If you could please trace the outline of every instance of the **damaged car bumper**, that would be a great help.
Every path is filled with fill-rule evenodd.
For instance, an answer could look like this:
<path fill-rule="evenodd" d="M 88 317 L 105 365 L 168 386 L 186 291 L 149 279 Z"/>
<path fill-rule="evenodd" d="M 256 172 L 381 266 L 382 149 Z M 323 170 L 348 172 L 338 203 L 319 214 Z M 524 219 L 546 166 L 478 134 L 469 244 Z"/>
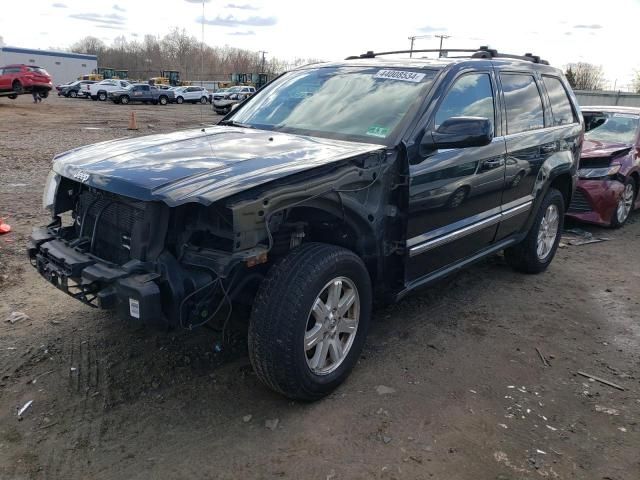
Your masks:
<path fill-rule="evenodd" d="M 612 179 L 599 179 L 595 180 L 579 179 L 573 198 L 567 213 L 568 217 L 585 222 L 606 226 L 610 225 L 612 217 L 617 207 L 621 195 L 624 189 L 624 184 L 618 180 Z"/>

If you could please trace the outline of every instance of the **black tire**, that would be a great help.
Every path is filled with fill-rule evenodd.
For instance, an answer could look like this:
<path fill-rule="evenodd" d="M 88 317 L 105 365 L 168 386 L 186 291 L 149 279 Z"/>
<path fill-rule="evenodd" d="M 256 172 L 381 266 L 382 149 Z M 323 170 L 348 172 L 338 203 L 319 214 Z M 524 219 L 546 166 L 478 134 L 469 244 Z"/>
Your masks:
<path fill-rule="evenodd" d="M 180 97 L 180 96 L 176 98 L 176 103 L 178 104 L 182 104 L 184 101 L 183 97 Z"/>
<path fill-rule="evenodd" d="M 623 193 L 618 201 L 618 205 L 612 214 L 610 225 L 611 228 L 621 228 L 627 221 L 630 215 L 633 210 L 638 193 L 638 185 L 633 177 L 628 177 L 625 182 Z M 631 205 L 625 216 L 622 218 L 618 218 L 618 211 L 620 202 L 624 201 L 623 196 L 627 188 L 632 188 L 632 196 Z"/>
<path fill-rule="evenodd" d="M 46 99 L 49 95 L 49 90 L 44 89 L 46 90 L 40 90 L 39 94 L 42 99 Z"/>
<path fill-rule="evenodd" d="M 550 188 L 546 194 L 536 214 L 532 225 L 527 235 L 523 241 L 512 247 L 505 249 L 505 258 L 508 264 L 518 271 L 533 274 L 542 272 L 547 269 L 554 257 L 558 247 L 563 230 L 565 209 L 564 204 L 564 198 L 560 191 L 554 188 Z M 556 206 L 558 217 L 558 223 L 556 235 L 551 248 L 543 258 L 540 258 L 538 254 L 538 234 L 542 226 L 542 222 L 551 204 Z"/>
<path fill-rule="evenodd" d="M 77 96 L 77 92 L 75 91 L 71 91 L 70 90 L 69 95 L 72 98 L 76 98 Z"/>
<path fill-rule="evenodd" d="M 130 100 L 130 98 L 126 95 L 124 95 L 119 98 L 119 103 L 125 105 L 129 104 Z"/>
<path fill-rule="evenodd" d="M 271 268 L 261 285 L 254 301 L 248 336 L 249 357 L 258 378 L 270 388 L 292 399 L 310 401 L 319 399 L 328 394 L 344 381 L 359 358 L 370 322 L 372 298 L 370 277 L 362 260 L 354 253 L 344 248 L 320 243 L 309 243 L 296 248 Z M 308 363 L 304 340 L 311 317 L 311 310 L 317 298 L 331 280 L 342 276 L 355 284 L 360 303 L 360 314 L 353 341 L 343 360 L 332 371 L 322 374 L 313 373 Z"/>
<path fill-rule="evenodd" d="M 165 96 L 160 96 L 158 100 L 160 105 L 167 105 L 168 101 L 168 98 Z"/>
<path fill-rule="evenodd" d="M 203 97 L 205 96 L 201 97 L 200 102 L 202 104 L 207 104 L 208 100 L 207 101 L 207 97 Z"/>
<path fill-rule="evenodd" d="M 13 92 L 18 95 L 23 93 L 24 91 L 23 87 L 20 81 L 16 80 L 12 83 L 12 88 Z"/>
<path fill-rule="evenodd" d="M 100 91 L 102 92 L 98 92 L 97 99 L 100 101 L 106 101 L 108 97 L 106 92 Z"/>
<path fill-rule="evenodd" d="M 14 94 L 13 94 L 9 95 L 8 94 L 8 98 L 12 100 L 18 99 L 17 98 L 18 95 Z"/>
<path fill-rule="evenodd" d="M 91 100 L 93 101 L 97 101 L 98 99 L 98 97 L 93 95 L 90 95 Z"/>

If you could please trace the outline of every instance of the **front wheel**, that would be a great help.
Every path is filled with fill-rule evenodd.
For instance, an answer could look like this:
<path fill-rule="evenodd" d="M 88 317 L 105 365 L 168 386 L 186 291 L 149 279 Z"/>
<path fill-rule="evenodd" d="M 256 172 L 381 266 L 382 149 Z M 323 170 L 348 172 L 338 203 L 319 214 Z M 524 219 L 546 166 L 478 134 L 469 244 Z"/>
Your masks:
<path fill-rule="evenodd" d="M 632 178 L 628 178 L 625 183 L 624 188 L 621 194 L 616 208 L 612 215 L 611 226 L 613 228 L 620 228 L 625 224 L 629 217 L 634 205 L 637 192 L 637 188 L 635 180 Z"/>
<path fill-rule="evenodd" d="M 168 101 L 168 100 L 166 96 L 161 96 L 159 99 L 160 106 L 161 105 L 167 105 Z"/>
<path fill-rule="evenodd" d="M 176 102 L 178 104 L 182 104 L 184 101 L 183 97 L 177 97 Z"/>
<path fill-rule="evenodd" d="M 547 268 L 555 256 L 564 226 L 564 199 L 560 191 L 554 188 L 550 188 L 540 206 L 530 230 L 522 242 L 512 247 L 505 249 L 505 257 L 507 261 L 514 269 L 526 273 L 540 273 Z"/>
<path fill-rule="evenodd" d="M 77 96 L 77 92 L 75 91 L 71 91 L 70 93 L 69 91 L 69 96 L 72 98 L 76 98 Z"/>
<path fill-rule="evenodd" d="M 208 100 L 207 101 L 207 97 L 203 97 L 205 96 L 201 97 L 200 102 L 202 104 L 207 104 Z"/>
<path fill-rule="evenodd" d="M 125 96 L 120 97 L 119 102 L 120 103 L 124 105 L 125 105 L 129 104 L 130 100 L 128 96 L 125 95 Z"/>
<path fill-rule="evenodd" d="M 107 96 L 106 92 L 99 92 L 97 97 L 99 101 L 105 101 L 107 100 Z"/>
<path fill-rule="evenodd" d="M 362 350 L 370 321 L 372 300 L 371 283 L 367 269 L 359 257 L 348 249 L 321 243 L 309 243 L 296 248 L 272 267 L 262 284 L 254 301 L 248 338 L 250 360 L 259 379 L 272 389 L 292 399 L 311 401 L 319 399 L 328 394 L 344 381 L 357 361 Z"/>

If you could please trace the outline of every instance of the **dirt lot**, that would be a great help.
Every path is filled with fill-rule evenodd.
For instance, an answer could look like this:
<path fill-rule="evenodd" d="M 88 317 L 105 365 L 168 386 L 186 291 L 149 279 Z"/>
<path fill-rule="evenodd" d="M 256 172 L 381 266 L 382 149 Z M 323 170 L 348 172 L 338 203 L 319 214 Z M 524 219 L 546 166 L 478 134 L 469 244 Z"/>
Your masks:
<path fill-rule="evenodd" d="M 42 187 L 53 154 L 78 146 L 133 134 L 125 129 L 131 109 L 138 113 L 139 135 L 214 122 L 220 118 L 199 106 L 117 106 L 82 100 L 51 98 L 35 106 L 26 95 L 15 101 L 0 99 L 0 215 L 15 229 L 0 242 L 0 479 L 230 479 L 234 478 L 347 479 L 532 479 L 536 478 L 638 480 L 640 473 L 640 216 L 637 212 L 625 230 L 586 229 L 611 241 L 562 248 L 548 272 L 535 277 L 513 273 L 499 256 L 411 297 L 398 305 L 377 309 L 365 352 L 349 380 L 329 398 L 314 404 L 291 403 L 259 385 L 242 348 L 218 353 L 216 334 L 210 331 L 165 333 L 142 329 L 78 303 L 40 279 L 24 256 L 24 246 L 30 227 L 47 221 L 40 208 Z M 619 383 L 624 392 L 576 375 L 579 370 Z M 3 320 L 13 311 L 25 312 L 30 318 L 12 324 Z M 33 403 L 20 420 L 16 412 L 29 400 Z M 552 366 L 544 367 L 535 347 L 548 358 Z"/>

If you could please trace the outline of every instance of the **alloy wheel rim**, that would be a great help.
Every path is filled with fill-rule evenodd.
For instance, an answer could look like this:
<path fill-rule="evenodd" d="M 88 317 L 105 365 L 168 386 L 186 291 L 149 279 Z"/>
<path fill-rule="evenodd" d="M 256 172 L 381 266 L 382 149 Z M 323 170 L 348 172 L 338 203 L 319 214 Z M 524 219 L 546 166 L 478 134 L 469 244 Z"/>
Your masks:
<path fill-rule="evenodd" d="M 552 250 L 559 230 L 559 214 L 557 206 L 554 204 L 550 204 L 547 208 L 541 222 L 537 238 L 537 255 L 540 260 L 544 260 L 548 257 Z"/>
<path fill-rule="evenodd" d="M 626 185 L 624 190 L 619 200 L 616 213 L 618 222 L 621 223 L 625 222 L 630 213 L 632 209 L 633 204 L 634 190 L 633 185 L 630 183 Z"/>
<path fill-rule="evenodd" d="M 317 375 L 326 375 L 336 370 L 345 360 L 354 342 L 358 327 L 360 312 L 360 300 L 358 291 L 353 281 L 342 276 L 333 279 L 326 284 L 314 301 L 308 317 L 304 338 L 305 357 L 311 372 Z"/>

